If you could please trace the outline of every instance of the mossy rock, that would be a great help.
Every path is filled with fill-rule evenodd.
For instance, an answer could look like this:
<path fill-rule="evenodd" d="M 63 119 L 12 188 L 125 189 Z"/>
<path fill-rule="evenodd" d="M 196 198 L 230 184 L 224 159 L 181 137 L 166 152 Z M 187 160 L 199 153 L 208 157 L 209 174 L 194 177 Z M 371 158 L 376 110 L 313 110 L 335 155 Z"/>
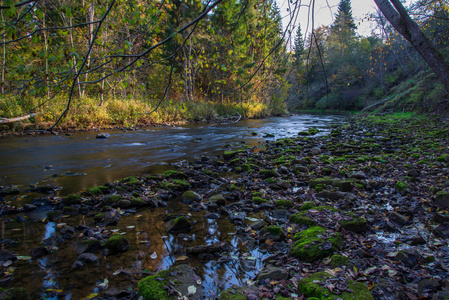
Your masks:
<path fill-rule="evenodd" d="M 241 164 L 241 160 L 238 158 L 237 158 L 230 160 L 229 163 L 230 166 L 237 166 Z"/>
<path fill-rule="evenodd" d="M 26 289 L 22 288 L 18 288 L 6 289 L 0 288 L 0 299 L 9 300 L 29 300 L 31 299 L 30 295 Z"/>
<path fill-rule="evenodd" d="M 320 132 L 320 130 L 314 127 L 308 129 L 308 133 L 311 135 L 314 135 Z"/>
<path fill-rule="evenodd" d="M 183 191 L 187 190 L 191 187 L 190 183 L 184 180 L 178 179 L 173 179 L 170 181 L 165 181 L 159 182 L 159 186 L 164 189 L 172 191 Z"/>
<path fill-rule="evenodd" d="M 326 178 L 316 178 L 309 180 L 309 186 L 312 188 L 316 188 L 318 184 L 319 185 L 331 185 L 333 181 L 333 179 L 329 177 L 324 177 Z"/>
<path fill-rule="evenodd" d="M 103 193 L 102 189 L 101 189 L 98 187 L 91 187 L 93 188 L 89 188 L 87 191 L 91 196 L 95 196 L 102 195 Z"/>
<path fill-rule="evenodd" d="M 247 172 L 251 170 L 251 166 L 248 164 L 242 164 L 241 167 L 244 172 Z"/>
<path fill-rule="evenodd" d="M 201 195 L 194 191 L 188 190 L 189 191 L 185 191 L 181 196 L 181 200 L 183 203 L 190 204 L 194 202 L 200 202 L 202 199 Z"/>
<path fill-rule="evenodd" d="M 66 215 L 78 215 L 79 213 L 79 208 L 74 206 L 65 206 L 63 209 L 63 214 Z"/>
<path fill-rule="evenodd" d="M 305 212 L 303 212 L 296 214 L 292 214 L 289 219 L 290 222 L 302 225 L 313 226 L 317 225 L 316 221 L 312 220 L 311 218 L 307 216 Z"/>
<path fill-rule="evenodd" d="M 331 260 L 330 264 L 332 268 L 335 268 L 345 266 L 348 264 L 349 260 L 349 258 L 348 257 L 336 254 L 331 257 Z"/>
<path fill-rule="evenodd" d="M 110 195 L 103 198 L 102 201 L 104 205 L 111 205 L 115 204 L 121 200 L 122 198 L 122 196 L 120 195 Z"/>
<path fill-rule="evenodd" d="M 406 182 L 402 181 L 397 181 L 395 185 L 395 190 L 401 194 L 403 194 L 409 189 L 409 185 Z"/>
<path fill-rule="evenodd" d="M 219 300 L 247 300 L 246 292 L 247 288 L 243 287 L 233 286 L 225 290 L 220 293 Z"/>
<path fill-rule="evenodd" d="M 93 253 L 101 249 L 101 244 L 99 240 L 89 239 L 81 239 L 83 240 L 78 240 L 72 243 L 72 247 L 76 252 L 80 254 L 85 253 Z"/>
<path fill-rule="evenodd" d="M 54 221 L 61 217 L 62 216 L 62 212 L 57 210 L 55 211 L 51 211 L 48 213 L 47 214 L 47 220 L 50 221 Z"/>
<path fill-rule="evenodd" d="M 299 209 L 299 210 L 303 211 L 311 209 L 315 207 L 316 207 L 315 203 L 311 201 L 307 201 L 303 203 Z"/>
<path fill-rule="evenodd" d="M 438 162 L 449 162 L 449 154 L 444 154 L 442 155 L 436 159 Z"/>
<path fill-rule="evenodd" d="M 109 249 L 110 253 L 120 253 L 126 251 L 129 247 L 129 243 L 128 239 L 124 236 L 119 234 L 114 234 L 105 242 L 104 246 Z"/>
<path fill-rule="evenodd" d="M 309 136 L 310 135 L 309 132 L 305 131 L 299 131 L 298 134 L 298 136 Z"/>
<path fill-rule="evenodd" d="M 189 299 L 194 300 L 205 299 L 205 292 L 203 286 L 197 284 L 197 280 L 194 279 L 199 277 L 195 272 L 192 267 L 182 264 L 163 271 L 158 272 L 156 275 L 149 276 L 139 281 L 137 289 L 138 289 L 138 296 L 143 298 L 145 300 L 170 300 L 178 299 L 180 295 L 170 295 L 165 287 L 171 286 Z M 192 293 L 192 285 L 194 288 L 194 293 Z"/>
<path fill-rule="evenodd" d="M 103 221 L 106 215 L 104 214 L 106 213 L 101 212 L 97 214 L 93 217 L 94 222 L 98 223 Z"/>
<path fill-rule="evenodd" d="M 181 216 L 174 219 L 170 220 L 167 226 L 168 226 L 168 232 L 174 232 L 189 231 L 192 227 L 190 222 L 185 216 Z"/>
<path fill-rule="evenodd" d="M 315 226 L 308 229 L 295 234 L 293 238 L 295 242 L 291 244 L 290 249 L 290 255 L 300 259 L 307 262 L 312 262 L 323 258 L 330 255 L 335 251 L 340 248 L 341 244 L 341 237 L 339 233 L 335 232 L 330 233 L 324 228 L 319 226 Z"/>
<path fill-rule="evenodd" d="M 293 206 L 293 202 L 289 200 L 281 199 L 277 200 L 275 200 L 274 204 L 279 207 L 287 207 L 285 208 L 291 207 Z"/>
<path fill-rule="evenodd" d="M 269 239 L 275 241 L 280 241 L 284 240 L 285 236 L 283 230 L 278 226 L 266 226 L 261 229 L 259 233 L 259 241 L 263 242 Z"/>
<path fill-rule="evenodd" d="M 82 197 L 76 194 L 70 194 L 63 198 L 63 204 L 66 205 L 73 205 L 80 204 L 82 201 Z"/>
<path fill-rule="evenodd" d="M 274 171 L 272 170 L 267 169 L 263 169 L 259 171 L 259 175 L 263 178 L 267 178 L 274 177 L 276 175 Z"/>
<path fill-rule="evenodd" d="M 135 186 L 142 185 L 142 182 L 135 177 L 133 176 L 129 176 L 131 177 L 127 177 L 120 180 L 120 182 L 127 186 Z"/>
<path fill-rule="evenodd" d="M 259 204 L 267 202 L 267 200 L 263 198 L 259 197 L 252 197 L 252 201 L 257 204 Z"/>
<path fill-rule="evenodd" d="M 236 151 L 224 151 L 223 157 L 225 160 L 229 160 L 233 158 L 238 155 L 238 152 Z"/>
<path fill-rule="evenodd" d="M 342 220 L 338 223 L 343 229 L 357 233 L 361 233 L 366 232 L 368 228 L 366 219 L 361 217 L 357 217 L 350 220 Z"/>
<path fill-rule="evenodd" d="M 326 281 L 335 277 L 330 275 L 325 272 L 318 272 L 308 277 L 303 279 L 298 282 L 298 293 L 304 294 L 309 299 L 313 299 L 310 297 L 315 297 L 320 300 L 335 300 L 339 299 L 344 300 L 361 300 L 359 299 L 368 300 L 374 300 L 374 299 L 366 285 L 362 283 L 350 280 L 342 279 L 346 281 L 348 287 L 352 292 L 345 291 L 340 294 L 342 295 L 333 294 L 329 289 L 324 287 Z M 322 283 L 323 285 L 319 284 Z"/>
<path fill-rule="evenodd" d="M 149 204 L 143 200 L 139 197 L 132 197 L 131 200 L 131 206 L 136 207 L 141 207 L 146 206 Z"/>
<path fill-rule="evenodd" d="M 174 170 L 168 170 L 163 173 L 162 176 L 166 178 L 177 179 L 187 179 L 188 177 L 187 175 L 182 172 Z"/>

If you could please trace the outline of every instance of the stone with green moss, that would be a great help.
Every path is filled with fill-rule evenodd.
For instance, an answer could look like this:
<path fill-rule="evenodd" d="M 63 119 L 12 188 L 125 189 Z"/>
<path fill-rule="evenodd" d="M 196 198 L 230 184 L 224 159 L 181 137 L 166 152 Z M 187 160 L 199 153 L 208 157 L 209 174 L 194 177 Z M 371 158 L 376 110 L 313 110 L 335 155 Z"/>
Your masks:
<path fill-rule="evenodd" d="M 236 151 L 224 151 L 223 157 L 225 160 L 229 160 L 235 157 L 236 155 L 237 157 L 238 152 Z"/>
<path fill-rule="evenodd" d="M 93 188 L 89 188 L 87 191 L 90 195 L 95 196 L 102 195 L 103 193 L 103 191 L 98 187 L 91 187 Z"/>
<path fill-rule="evenodd" d="M 437 204 L 438 205 L 442 207 L 449 207 L 449 192 L 443 191 L 439 191 L 435 193 L 435 200 Z"/>
<path fill-rule="evenodd" d="M 266 226 L 261 229 L 259 233 L 259 241 L 263 242 L 267 240 L 280 241 L 284 240 L 285 236 L 285 235 L 282 229 L 278 226 Z"/>
<path fill-rule="evenodd" d="M 335 268 L 345 266 L 348 264 L 349 260 L 349 258 L 348 257 L 336 254 L 331 257 L 331 260 L 330 264 L 332 268 Z"/>
<path fill-rule="evenodd" d="M 309 186 L 312 188 L 316 188 L 318 184 L 319 185 L 323 185 L 321 186 L 327 185 L 331 185 L 333 181 L 333 179 L 329 177 L 325 177 L 323 178 L 316 178 L 309 180 Z"/>
<path fill-rule="evenodd" d="M 291 207 L 293 206 L 293 202 L 289 200 L 283 199 L 279 199 L 274 202 L 276 206 L 281 207 Z"/>
<path fill-rule="evenodd" d="M 406 182 L 402 181 L 397 181 L 395 185 L 395 190 L 400 193 L 403 194 L 409 189 L 409 185 Z"/>
<path fill-rule="evenodd" d="M 231 184 L 229 187 L 229 191 L 234 191 L 239 190 L 238 186 L 234 185 L 236 184 Z"/>
<path fill-rule="evenodd" d="M 114 234 L 105 242 L 104 246 L 112 253 L 120 253 L 126 251 L 129 247 L 129 243 L 128 239 L 124 236 L 120 234 Z"/>
<path fill-rule="evenodd" d="M 9 300 L 27 300 L 31 299 L 30 295 L 26 289 L 22 288 L 16 288 L 6 289 L 0 288 L 0 299 Z"/>
<path fill-rule="evenodd" d="M 303 279 L 298 282 L 298 293 L 303 294 L 310 299 L 310 297 L 315 297 L 321 300 L 335 300 L 339 299 L 344 300 L 374 300 L 374 299 L 366 285 L 362 283 L 348 280 L 344 277 L 339 280 L 345 281 L 348 287 L 348 291 L 343 291 L 340 295 L 334 294 L 327 288 L 323 286 L 327 283 L 326 282 L 335 278 L 325 272 L 318 272 L 308 277 Z"/>
<path fill-rule="evenodd" d="M 199 300 L 205 299 L 205 291 L 203 286 L 198 284 L 197 280 L 198 276 L 192 267 L 183 264 L 171 268 L 167 270 L 161 271 L 154 275 L 146 277 L 139 281 L 137 289 L 138 291 L 138 296 L 145 300 L 173 300 L 178 299 L 180 295 L 176 294 L 169 294 L 166 288 L 170 286 L 184 296 L 191 300 Z"/>
<path fill-rule="evenodd" d="M 48 213 L 47 214 L 47 220 L 50 221 L 54 221 L 62 216 L 62 212 L 57 210 L 55 211 L 51 211 Z"/>
<path fill-rule="evenodd" d="M 275 172 L 272 170 L 267 169 L 263 169 L 259 171 L 259 175 L 264 178 L 268 178 L 273 177 L 275 176 Z"/>
<path fill-rule="evenodd" d="M 162 176 L 166 178 L 179 179 L 187 179 L 188 177 L 187 175 L 182 172 L 174 170 L 168 170 L 163 173 Z"/>
<path fill-rule="evenodd" d="M 251 170 L 251 166 L 248 164 L 242 164 L 241 167 L 244 172 L 247 172 Z"/>
<path fill-rule="evenodd" d="M 71 205 L 80 204 L 82 201 L 81 196 L 80 196 L 76 194 L 70 194 L 63 198 L 63 204 L 67 205 Z"/>
<path fill-rule="evenodd" d="M 122 199 L 122 196 L 120 195 L 110 195 L 103 198 L 102 201 L 104 205 L 111 205 L 115 204 Z"/>
<path fill-rule="evenodd" d="M 267 181 L 266 182 L 270 184 L 273 184 L 277 181 L 273 178 L 269 178 L 265 180 Z"/>
<path fill-rule="evenodd" d="M 139 197 L 132 197 L 131 200 L 131 205 L 134 207 L 142 207 L 147 205 L 147 202 L 146 202 Z"/>
<path fill-rule="evenodd" d="M 229 163 L 230 166 L 236 166 L 240 165 L 241 161 L 239 158 L 237 158 L 230 160 Z"/>
<path fill-rule="evenodd" d="M 187 204 L 190 204 L 194 202 L 199 202 L 202 200 L 202 196 L 196 192 L 191 190 L 187 190 L 189 191 L 185 191 L 181 196 L 181 201 Z"/>
<path fill-rule="evenodd" d="M 307 262 L 312 262 L 323 258 L 329 255 L 341 247 L 341 237 L 339 233 L 335 232 L 329 232 L 324 228 L 319 226 L 315 226 L 295 234 L 293 238 L 294 240 L 290 247 L 290 255 Z"/>
<path fill-rule="evenodd" d="M 315 203 L 311 201 L 307 201 L 305 202 L 300 206 L 299 210 L 303 211 L 308 210 L 312 208 L 316 207 Z"/>
<path fill-rule="evenodd" d="M 449 162 L 449 154 L 442 154 L 441 156 L 436 159 L 439 162 Z"/>
<path fill-rule="evenodd" d="M 257 204 L 259 204 L 267 202 L 267 200 L 263 198 L 259 197 L 252 197 L 252 201 Z"/>
<path fill-rule="evenodd" d="M 190 221 L 184 216 L 180 216 L 168 222 L 167 227 L 168 232 L 174 232 L 189 231 L 192 227 Z"/>
<path fill-rule="evenodd" d="M 301 224 L 299 225 L 315 226 L 317 223 L 309 217 L 307 216 L 305 212 L 299 212 L 301 213 L 293 214 L 290 216 L 289 221 L 292 223 Z"/>
<path fill-rule="evenodd" d="M 248 288 L 235 286 L 233 286 L 225 290 L 220 293 L 219 300 L 246 300 L 248 299 L 246 295 L 247 293 Z"/>
<path fill-rule="evenodd" d="M 366 219 L 361 217 L 356 217 L 350 220 L 343 220 L 339 221 L 339 224 L 343 229 L 357 233 L 361 233 L 366 232 L 368 228 Z"/>
<path fill-rule="evenodd" d="M 190 183 L 185 180 L 177 179 L 173 179 L 170 181 L 165 180 L 160 182 L 159 181 L 159 186 L 164 189 L 172 191 L 184 191 L 189 189 L 191 185 L 190 184 Z"/>

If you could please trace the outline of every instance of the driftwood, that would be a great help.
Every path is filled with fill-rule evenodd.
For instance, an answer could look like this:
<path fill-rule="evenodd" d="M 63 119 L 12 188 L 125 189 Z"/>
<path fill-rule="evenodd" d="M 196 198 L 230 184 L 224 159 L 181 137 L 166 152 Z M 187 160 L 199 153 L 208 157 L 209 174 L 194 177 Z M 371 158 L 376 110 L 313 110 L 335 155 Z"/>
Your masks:
<path fill-rule="evenodd" d="M 361 110 L 361 112 L 362 112 L 372 107 L 387 101 L 388 100 L 389 100 L 394 96 L 391 96 L 381 101 L 367 107 Z"/>
<path fill-rule="evenodd" d="M 32 113 L 24 116 L 12 118 L 0 118 L 0 124 L 11 123 L 23 120 L 28 119 L 32 117 L 36 116 L 36 113 Z"/>

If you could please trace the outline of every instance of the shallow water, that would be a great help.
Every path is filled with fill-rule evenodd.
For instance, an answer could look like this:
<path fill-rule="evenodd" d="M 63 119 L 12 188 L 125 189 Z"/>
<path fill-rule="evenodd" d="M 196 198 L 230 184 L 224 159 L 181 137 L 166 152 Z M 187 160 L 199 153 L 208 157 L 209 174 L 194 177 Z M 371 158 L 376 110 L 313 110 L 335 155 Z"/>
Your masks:
<path fill-rule="evenodd" d="M 65 195 L 126 177 L 161 172 L 167 168 L 166 164 L 183 159 L 194 159 L 203 156 L 211 156 L 222 155 L 225 150 L 239 148 L 245 145 L 256 146 L 265 141 L 294 136 L 300 131 L 315 127 L 323 131 L 318 136 L 328 133 L 332 124 L 340 123 L 346 117 L 337 115 L 329 116 L 305 114 L 286 117 L 242 121 L 237 123 L 213 125 L 198 124 L 173 127 L 162 127 L 126 132 L 117 130 L 107 131 L 110 135 L 110 139 L 96 139 L 96 132 L 75 133 L 71 136 L 59 136 L 51 135 L 0 139 L 0 185 L 16 185 L 25 190 L 31 183 L 50 184 L 62 187 L 60 194 Z M 267 134 L 273 134 L 275 138 L 263 138 Z M 256 136 L 251 134 L 257 132 Z"/>
<path fill-rule="evenodd" d="M 167 207 L 154 210 L 144 209 L 122 216 L 116 226 L 108 226 L 106 230 L 124 234 L 130 242 L 130 247 L 126 252 L 115 255 L 105 255 L 101 252 L 95 253 L 99 259 L 98 263 L 86 264 L 78 270 L 72 267 L 78 256 L 71 245 L 71 240 L 65 241 L 49 255 L 35 261 L 27 257 L 31 248 L 41 245 L 42 240 L 56 235 L 59 226 L 64 223 L 74 227 L 81 224 L 99 231 L 105 228 L 96 228 L 92 218 L 82 216 L 64 217 L 48 224 L 28 221 L 34 218 L 41 219 L 49 208 L 42 208 L 27 215 L 27 221 L 18 223 L 13 215 L 9 221 L 2 217 L 2 248 L 15 252 L 22 257 L 10 266 L 0 266 L 3 272 L 11 271 L 12 279 L 5 287 L 23 287 L 32 293 L 32 299 L 79 299 L 105 290 L 122 290 L 135 289 L 139 280 L 147 274 L 166 269 L 176 263 L 186 263 L 196 268 L 208 297 L 213 297 L 234 284 L 241 285 L 254 278 L 263 266 L 263 259 L 272 254 L 262 244 L 249 248 L 235 231 L 234 225 L 226 218 L 211 220 L 204 218 L 205 212 L 189 212 L 189 207 L 176 199 L 170 201 Z M 164 127 L 135 131 L 108 131 L 112 136 L 108 139 L 97 140 L 93 132 L 77 133 L 72 136 L 45 136 L 5 139 L 0 141 L 0 185 L 20 185 L 23 190 L 31 183 L 47 183 L 62 186 L 61 196 L 128 176 L 160 172 L 172 167 L 168 164 L 184 159 L 194 159 L 203 156 L 222 155 L 224 150 L 240 148 L 244 144 L 254 147 L 267 140 L 292 136 L 313 126 L 323 131 L 319 135 L 329 133 L 331 125 L 341 122 L 344 116 L 299 115 L 283 118 L 273 118 L 262 120 L 250 120 L 228 125 L 194 125 L 175 127 Z M 225 241 L 232 246 L 232 250 L 223 254 L 222 259 L 215 259 L 208 262 L 201 262 L 195 257 L 185 257 L 185 248 L 196 245 L 215 244 Z M 192 230 L 184 235 L 168 234 L 162 217 L 168 213 L 187 214 L 191 222 L 196 222 Z M 19 205 L 31 201 L 35 194 L 25 197 L 19 197 L 13 200 Z M 275 138 L 262 138 L 266 133 L 274 134 Z M 247 217 L 258 219 L 264 216 L 252 214 Z M 8 241 L 17 241 L 16 246 Z M 74 237 L 80 234 L 76 231 Z"/>

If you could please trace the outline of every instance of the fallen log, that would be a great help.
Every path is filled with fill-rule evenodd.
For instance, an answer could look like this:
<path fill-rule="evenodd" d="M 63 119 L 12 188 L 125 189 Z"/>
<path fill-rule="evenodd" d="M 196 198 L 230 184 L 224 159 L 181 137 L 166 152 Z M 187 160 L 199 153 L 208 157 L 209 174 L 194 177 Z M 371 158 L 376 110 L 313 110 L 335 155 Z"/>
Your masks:
<path fill-rule="evenodd" d="M 0 118 L 0 124 L 11 123 L 23 120 L 28 119 L 32 117 L 36 116 L 36 113 L 32 113 L 24 116 L 12 118 Z"/>

